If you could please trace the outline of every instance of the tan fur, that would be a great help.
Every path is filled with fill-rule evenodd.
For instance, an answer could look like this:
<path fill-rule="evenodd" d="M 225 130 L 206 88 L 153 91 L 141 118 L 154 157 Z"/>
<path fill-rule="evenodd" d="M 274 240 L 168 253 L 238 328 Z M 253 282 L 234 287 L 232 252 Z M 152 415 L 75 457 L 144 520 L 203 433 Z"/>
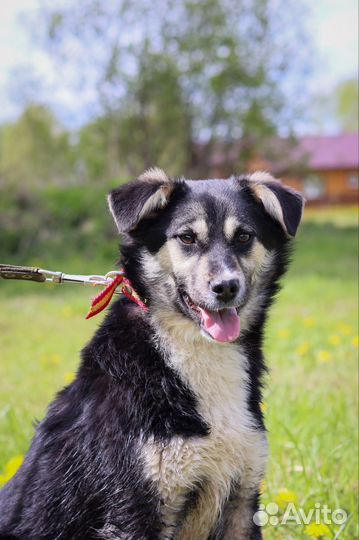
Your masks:
<path fill-rule="evenodd" d="M 274 254 L 266 250 L 262 244 L 255 238 L 251 252 L 247 258 L 243 258 L 241 262 L 243 266 L 247 264 L 247 268 L 252 272 L 252 282 L 249 296 L 245 305 L 241 311 L 241 331 L 248 329 L 257 315 L 258 311 L 262 306 L 262 302 L 266 298 L 259 293 L 263 287 L 262 279 L 263 275 L 268 276 L 268 273 L 272 267 Z"/>
<path fill-rule="evenodd" d="M 228 217 L 227 217 L 224 223 L 224 232 L 225 236 L 228 241 L 232 240 L 233 237 L 235 232 L 239 225 L 239 223 L 235 216 L 230 216 Z"/>
<path fill-rule="evenodd" d="M 182 506 L 185 494 L 196 486 L 197 481 L 206 480 L 207 482 L 196 509 L 189 515 L 183 528 L 177 535 L 178 540 L 206 540 L 221 511 L 223 504 L 228 496 L 232 481 L 241 478 L 241 484 L 254 492 L 263 476 L 267 450 L 265 435 L 256 429 L 247 406 L 247 391 L 248 377 L 246 373 L 246 359 L 234 345 L 210 342 L 201 335 L 196 325 L 188 319 L 170 310 L 155 310 L 152 319 L 158 338 L 157 345 L 165 352 L 169 363 L 194 392 L 199 402 L 199 412 L 210 427 L 210 436 L 184 440 L 178 437 L 172 440 L 165 446 L 149 441 L 143 445 L 142 454 L 147 469 L 147 473 L 156 483 L 164 501 L 163 518 L 170 532 L 176 514 Z"/>
<path fill-rule="evenodd" d="M 254 184 L 250 187 L 258 199 L 261 200 L 268 214 L 270 215 L 280 223 L 283 229 L 289 237 L 291 236 L 288 232 L 284 219 L 282 207 L 273 191 L 266 186 L 265 183 L 271 183 L 279 185 L 282 185 L 281 181 L 275 178 L 267 172 L 263 171 L 257 171 L 250 176 L 250 181 Z M 294 193 L 294 191 L 287 188 L 288 189 Z"/>
<path fill-rule="evenodd" d="M 273 177 L 269 172 L 265 171 L 256 171 L 250 175 L 250 181 L 261 183 L 271 182 L 275 181 L 279 181 Z"/>
<path fill-rule="evenodd" d="M 203 280 L 204 283 L 208 283 L 213 277 L 213 276 L 210 272 L 208 264 L 208 258 L 206 255 L 202 255 L 196 262 L 195 266 L 192 269 L 192 273 L 195 272 L 199 275 L 200 275 Z"/>
<path fill-rule="evenodd" d="M 150 168 L 143 173 L 138 177 L 138 180 L 154 182 L 169 182 L 170 180 L 166 173 L 161 169 L 157 167 L 152 167 L 154 168 Z"/>
<path fill-rule="evenodd" d="M 139 218 L 139 220 L 155 211 L 164 207 L 168 202 L 170 196 L 174 188 L 174 181 L 170 178 L 167 175 L 161 168 L 154 167 L 147 170 L 137 178 L 138 180 L 153 183 L 163 184 L 146 202 L 141 211 Z"/>
<path fill-rule="evenodd" d="M 141 212 L 140 211 L 138 222 L 146 216 L 149 216 L 152 212 L 157 211 L 165 207 L 174 188 L 174 183 L 168 183 L 161 186 L 152 196 L 148 198 L 146 202 L 143 206 Z"/>
<path fill-rule="evenodd" d="M 283 212 L 282 208 L 276 196 L 269 188 L 262 184 L 255 184 L 252 186 L 252 190 L 258 199 L 262 201 L 265 209 L 272 217 L 280 223 L 284 231 L 288 234 L 288 232 L 284 221 Z"/>
<path fill-rule="evenodd" d="M 189 256 L 185 254 L 179 245 L 177 239 L 169 239 L 158 252 L 155 258 L 157 259 L 163 269 L 167 272 L 172 272 L 173 268 L 179 269 L 180 267 L 182 273 L 191 272 L 195 266 L 198 259 L 197 256 Z"/>
<path fill-rule="evenodd" d="M 262 272 L 264 263 L 268 252 L 261 242 L 256 238 L 254 238 L 253 243 L 249 252 L 247 256 L 242 257 L 241 263 L 244 269 L 249 271 L 252 275 L 252 282 L 256 281 L 258 277 Z"/>
<path fill-rule="evenodd" d="M 200 218 L 190 224 L 190 227 L 197 236 L 198 237 L 200 241 L 205 242 L 208 240 L 208 227 L 205 219 L 204 218 Z"/>

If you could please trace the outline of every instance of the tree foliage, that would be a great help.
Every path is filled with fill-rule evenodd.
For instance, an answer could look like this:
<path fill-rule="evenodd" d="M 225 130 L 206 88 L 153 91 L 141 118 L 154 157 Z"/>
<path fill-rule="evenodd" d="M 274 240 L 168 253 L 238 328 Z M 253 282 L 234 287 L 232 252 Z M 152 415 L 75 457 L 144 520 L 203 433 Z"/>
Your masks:
<path fill-rule="evenodd" d="M 92 109 L 87 111 L 87 121 L 75 132 L 67 132 L 47 106 L 34 103 L 40 82 L 35 83 L 27 70 L 17 70 L 15 88 L 22 88 L 18 99 L 26 105 L 19 120 L 1 127 L 0 180 L 11 185 L 33 187 L 51 184 L 94 182 L 133 177 L 149 166 L 158 165 L 173 175 L 207 176 L 212 169 L 214 158 L 220 154 L 222 162 L 228 162 L 228 169 L 221 167 L 224 175 L 243 169 L 254 154 L 260 154 L 276 134 L 290 134 L 291 122 L 297 113 L 308 57 L 308 48 L 304 45 L 302 3 L 291 0 L 158 0 L 155 5 L 149 0 L 108 0 L 58 1 L 42 0 L 42 8 L 30 27 L 33 37 L 57 68 L 57 85 L 75 97 L 78 110 L 89 106 L 84 96 L 93 95 Z"/>
<path fill-rule="evenodd" d="M 358 132 L 358 78 L 352 79 L 344 79 L 328 91 L 322 91 L 314 96 L 311 108 L 312 124 L 315 131 L 320 133 L 331 132 Z"/>
<path fill-rule="evenodd" d="M 17 121 L 2 126 L 0 130 L 0 181 L 21 188 L 22 186 L 27 189 L 50 183 L 60 184 L 69 183 L 73 174 L 73 158 L 68 133 L 59 123 L 49 109 L 43 105 L 32 104 L 27 107 Z"/>
<path fill-rule="evenodd" d="M 148 0 L 113 0 L 106 2 L 96 0 L 70 1 L 63 3 L 48 2 L 35 29 L 42 30 L 44 47 L 62 68 L 62 73 L 71 73 L 80 94 L 91 88 L 101 112 L 98 119 L 80 131 L 81 149 L 85 167 L 90 176 L 136 174 L 145 166 L 156 164 L 167 168 L 174 174 L 190 169 L 207 174 L 214 145 L 220 142 L 225 152 L 231 152 L 231 146 L 240 138 L 245 141 L 246 152 L 238 157 L 238 165 L 244 165 L 252 151 L 277 132 L 279 124 L 284 132 L 290 132 L 290 116 L 295 114 L 300 95 L 296 82 L 304 77 L 303 67 L 308 65 L 307 49 L 302 34 L 302 6 L 293 0 L 158 0 L 155 5 Z M 193 141 L 202 142 L 201 163 L 196 162 Z M 102 153 L 102 157 L 94 157 L 95 152 Z"/>
<path fill-rule="evenodd" d="M 344 81 L 338 85 L 335 94 L 335 103 L 336 113 L 340 126 L 343 131 L 358 131 L 358 79 L 350 79 Z"/>

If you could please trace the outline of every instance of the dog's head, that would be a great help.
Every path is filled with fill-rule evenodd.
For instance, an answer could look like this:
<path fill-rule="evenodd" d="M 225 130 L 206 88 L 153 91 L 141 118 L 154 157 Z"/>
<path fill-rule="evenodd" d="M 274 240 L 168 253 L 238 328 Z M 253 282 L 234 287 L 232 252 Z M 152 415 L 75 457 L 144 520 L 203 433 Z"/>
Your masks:
<path fill-rule="evenodd" d="M 233 177 L 227 180 L 199 180 L 171 179 L 160 169 L 151 169 L 134 181 L 112 191 L 109 196 L 109 205 L 119 230 L 123 236 L 122 259 L 127 274 L 141 295 L 147 298 L 151 309 L 185 318 L 204 335 L 219 342 L 233 342 L 239 337 L 241 317 L 247 326 L 253 314 L 267 302 L 274 290 L 274 284 L 284 271 L 288 243 L 295 234 L 301 219 L 304 200 L 299 194 L 284 186 L 266 173 L 256 173 L 249 176 Z"/>

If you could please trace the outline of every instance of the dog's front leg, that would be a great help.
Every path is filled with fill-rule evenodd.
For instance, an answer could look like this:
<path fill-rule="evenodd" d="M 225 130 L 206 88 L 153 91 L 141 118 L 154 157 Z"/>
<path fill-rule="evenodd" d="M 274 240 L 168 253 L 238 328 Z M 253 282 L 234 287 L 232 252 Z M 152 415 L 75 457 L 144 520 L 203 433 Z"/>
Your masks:
<path fill-rule="evenodd" d="M 122 526 L 118 526 L 114 524 L 108 524 L 104 526 L 101 530 L 96 531 L 96 538 L 103 540 L 162 540 L 161 534 L 153 531 L 144 532 L 143 529 L 145 526 L 138 528 L 137 524 L 134 523 L 131 531 L 127 529 L 125 533 Z"/>
<path fill-rule="evenodd" d="M 246 493 L 245 490 L 241 490 L 237 499 L 236 505 L 228 517 L 228 524 L 222 540 L 262 540 L 262 532 L 260 528 L 253 518 L 258 510 L 259 493 L 252 494 Z"/>
<path fill-rule="evenodd" d="M 136 492 L 132 501 L 128 505 L 123 498 L 120 507 L 115 513 L 118 515 L 108 515 L 106 522 L 101 528 L 96 530 L 94 537 L 103 540 L 162 540 L 162 531 L 163 527 L 161 523 L 160 515 L 155 511 L 150 515 L 146 506 L 146 501 L 142 500 L 140 495 Z"/>
<path fill-rule="evenodd" d="M 258 509 L 258 501 L 259 497 L 258 492 L 238 488 L 231 496 L 223 509 L 220 520 L 217 524 L 215 530 L 207 540 L 262 540 L 262 533 L 260 527 L 254 522 L 253 518 Z"/>

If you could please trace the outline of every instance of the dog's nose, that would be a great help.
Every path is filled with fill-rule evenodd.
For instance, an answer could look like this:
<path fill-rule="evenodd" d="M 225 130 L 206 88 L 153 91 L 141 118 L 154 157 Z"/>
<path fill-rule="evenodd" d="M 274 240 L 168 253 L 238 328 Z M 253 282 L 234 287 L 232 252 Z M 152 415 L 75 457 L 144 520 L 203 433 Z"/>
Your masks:
<path fill-rule="evenodd" d="M 239 290 L 239 279 L 230 279 L 228 280 L 219 281 L 211 283 L 211 289 L 215 294 L 217 299 L 224 302 L 228 302 L 234 299 L 237 294 Z"/>

